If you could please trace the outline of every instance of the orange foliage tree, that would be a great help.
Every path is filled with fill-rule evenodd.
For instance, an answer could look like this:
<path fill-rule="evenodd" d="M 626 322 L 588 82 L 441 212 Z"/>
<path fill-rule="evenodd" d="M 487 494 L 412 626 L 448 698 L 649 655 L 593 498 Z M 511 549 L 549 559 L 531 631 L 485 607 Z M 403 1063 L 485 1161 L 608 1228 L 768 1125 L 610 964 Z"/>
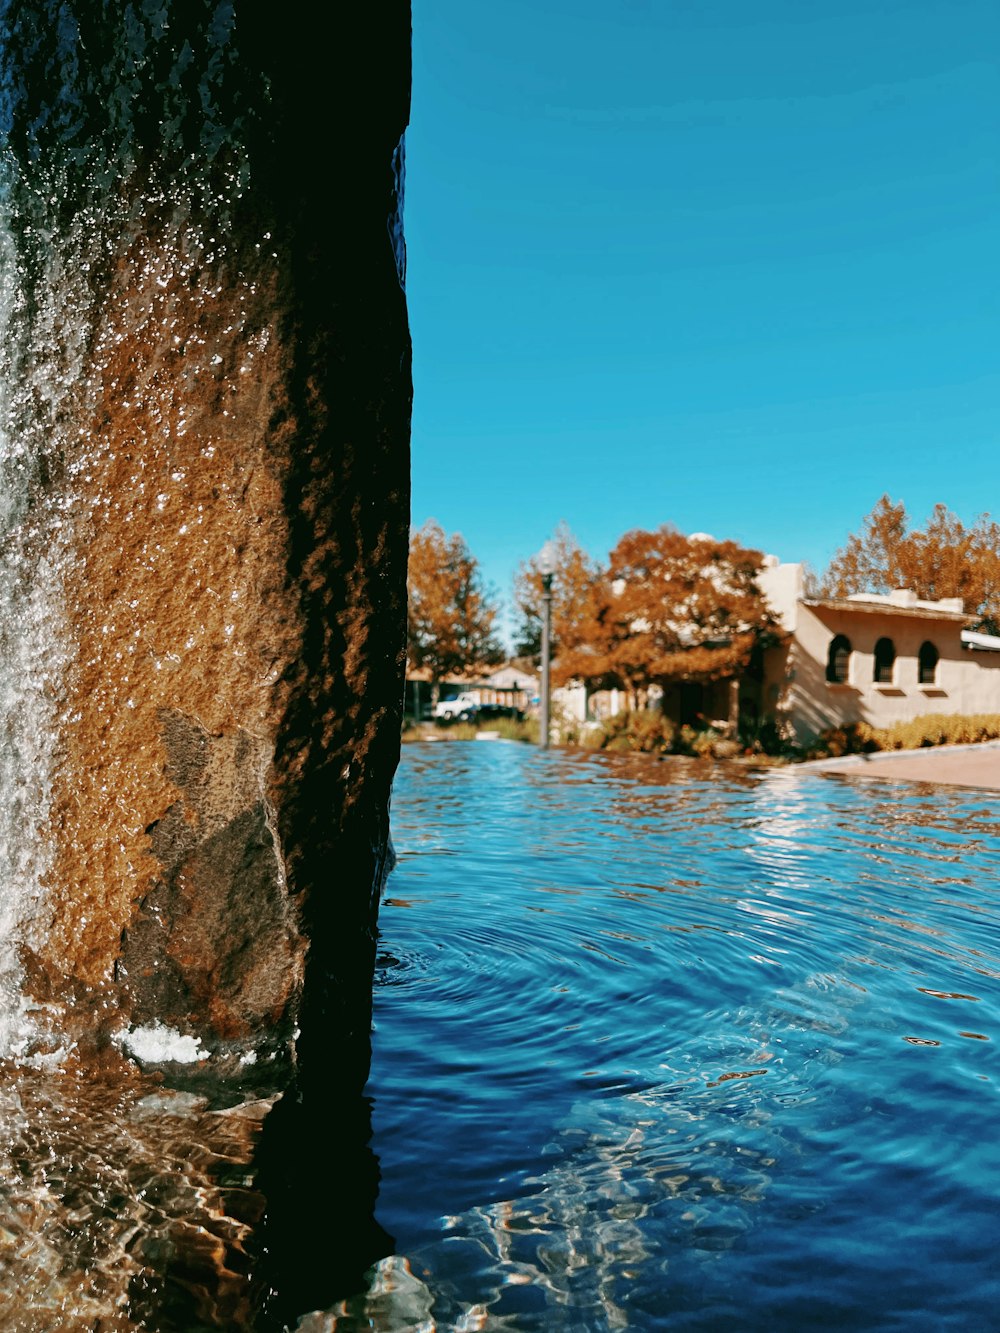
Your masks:
<path fill-rule="evenodd" d="M 500 662 L 504 654 L 494 634 L 498 609 L 484 587 L 477 562 L 460 534 L 447 535 L 436 521 L 430 520 L 411 533 L 408 574 L 407 654 L 410 667 L 430 672 L 433 702 L 437 701 L 440 681 L 447 676 L 465 674 Z"/>
<path fill-rule="evenodd" d="M 577 646 L 560 658 L 560 674 L 577 676 L 594 684 L 619 683 L 637 703 L 652 684 L 664 686 L 677 681 L 710 681 L 734 677 L 746 667 L 756 645 L 774 639 L 779 628 L 756 581 L 764 560 L 760 552 L 703 535 L 686 536 L 666 524 L 654 531 L 636 530 L 624 534 L 610 555 L 607 571 L 592 587 L 584 631 Z"/>
<path fill-rule="evenodd" d="M 594 615 L 600 604 L 606 578 L 605 572 L 581 547 L 565 522 L 560 522 L 551 543 L 554 571 L 552 582 L 552 653 L 557 660 L 569 653 L 573 653 L 594 635 Z M 514 579 L 514 600 L 518 621 L 515 631 L 515 650 L 518 654 L 536 659 L 540 656 L 541 616 L 543 593 L 542 577 L 536 556 L 520 565 Z M 564 671 L 559 678 L 566 679 Z"/>
<path fill-rule="evenodd" d="M 988 632 L 1000 632 L 1000 525 L 984 513 L 968 527 L 942 504 L 936 505 L 923 529 L 910 530 L 905 506 L 884 494 L 863 521 L 860 533 L 852 534 L 833 558 L 818 587 L 823 596 L 844 596 L 854 593 L 887 593 L 897 588 L 908 588 L 924 599 L 961 598 L 971 619 Z"/>

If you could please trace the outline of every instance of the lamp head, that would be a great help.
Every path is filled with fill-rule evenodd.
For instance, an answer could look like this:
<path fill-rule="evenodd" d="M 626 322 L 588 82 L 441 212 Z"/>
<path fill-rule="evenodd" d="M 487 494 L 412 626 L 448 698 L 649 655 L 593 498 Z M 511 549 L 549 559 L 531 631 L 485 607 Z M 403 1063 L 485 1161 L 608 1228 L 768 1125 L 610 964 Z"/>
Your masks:
<path fill-rule="evenodd" d="M 548 540 L 543 546 L 537 557 L 537 568 L 543 578 L 550 579 L 555 572 L 556 566 L 556 549 L 553 541 Z"/>

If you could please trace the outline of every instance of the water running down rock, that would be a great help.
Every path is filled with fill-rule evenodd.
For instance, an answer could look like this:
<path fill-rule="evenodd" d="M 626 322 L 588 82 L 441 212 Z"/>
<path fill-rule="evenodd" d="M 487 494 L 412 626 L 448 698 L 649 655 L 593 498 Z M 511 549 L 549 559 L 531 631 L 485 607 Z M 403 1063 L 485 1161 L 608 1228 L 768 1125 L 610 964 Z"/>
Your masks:
<path fill-rule="evenodd" d="M 373 910 L 385 857 L 388 790 L 397 757 L 408 501 L 409 343 L 401 282 L 401 139 L 408 113 L 409 6 L 396 2 L 349 26 L 309 9 L 274 21 L 268 5 L 197 0 L 106 7 L 38 0 L 4 6 L 0 119 L 0 468 L 2 475 L 0 661 L 5 720 L 0 769 L 6 799 L 0 829 L 4 1004 L 0 1037 L 11 1054 L 159 1022 L 242 1074 L 286 1057 L 297 1021 L 305 1060 L 315 1013 L 365 1065 Z M 25 1024 L 23 992 L 52 1009 L 47 1037 Z M 301 1001 L 305 974 L 314 973 L 316 1009 Z"/>
<path fill-rule="evenodd" d="M 398 757 L 405 615 L 410 379 L 402 230 L 403 133 L 408 119 L 410 16 L 405 0 L 355 9 L 201 0 L 95 5 L 85 0 L 0 0 L 0 785 L 0 1165 L 3 1177 L 0 1323 L 26 1330 L 276 1327 L 352 1288 L 348 1276 L 390 1249 L 369 1221 L 375 1174 L 363 1152 L 376 906 L 388 859 L 388 793 Z M 307 1244 L 313 1211 L 340 1182 L 343 1155 L 360 1201 L 317 1267 Z M 330 1145 L 328 1085 L 333 1078 L 353 1131 Z"/>

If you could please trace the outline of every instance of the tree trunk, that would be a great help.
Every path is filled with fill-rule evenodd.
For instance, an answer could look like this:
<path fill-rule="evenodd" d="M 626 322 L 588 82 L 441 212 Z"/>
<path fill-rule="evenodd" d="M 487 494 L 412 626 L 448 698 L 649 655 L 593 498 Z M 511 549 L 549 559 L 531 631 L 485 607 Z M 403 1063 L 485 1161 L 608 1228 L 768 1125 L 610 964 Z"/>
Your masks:
<path fill-rule="evenodd" d="M 739 727 L 739 699 L 740 683 L 738 678 L 734 678 L 728 682 L 728 723 L 730 735 L 734 738 L 737 736 Z"/>

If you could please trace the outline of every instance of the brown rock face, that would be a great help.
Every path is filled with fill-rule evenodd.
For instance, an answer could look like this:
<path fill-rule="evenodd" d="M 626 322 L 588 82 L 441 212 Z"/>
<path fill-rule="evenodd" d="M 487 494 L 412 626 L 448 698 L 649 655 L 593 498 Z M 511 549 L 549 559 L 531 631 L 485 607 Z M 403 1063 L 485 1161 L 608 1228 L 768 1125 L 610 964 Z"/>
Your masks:
<path fill-rule="evenodd" d="M 243 729 L 212 736 L 183 713 L 175 712 L 162 718 L 168 754 L 168 774 L 180 794 L 162 819 L 148 829 L 152 852 L 159 864 L 157 877 L 125 932 L 117 965 L 118 980 L 132 997 L 132 1020 L 144 1025 L 159 1023 L 183 1029 L 193 1013 L 205 1014 L 215 1035 L 240 1040 L 249 1032 L 270 1031 L 276 1036 L 300 975 L 290 925 L 283 864 L 273 824 L 273 811 L 264 796 L 263 779 L 268 760 L 267 748 Z"/>
<path fill-rule="evenodd" d="M 5 525 L 3 546 L 25 589 L 9 614 L 44 602 L 53 665 L 39 694 L 47 772 L 36 816 L 38 902 L 23 930 L 36 991 L 97 1001 L 111 1024 L 163 1025 L 200 1039 L 205 1050 L 278 1050 L 301 1024 L 300 1060 L 334 1043 L 360 1069 L 365 1061 L 375 908 L 387 857 L 389 789 L 399 750 L 408 513 L 409 343 L 401 281 L 400 142 L 409 109 L 409 5 L 393 0 L 350 24 L 295 4 L 272 25 L 272 6 L 179 1 L 100 15 L 101 6 L 38 0 L 21 6 L 0 50 L 0 77 L 15 91 L 5 129 L 10 166 L 0 251 L 11 295 L 4 305 L 5 439 L 20 441 L 22 499 Z"/>

